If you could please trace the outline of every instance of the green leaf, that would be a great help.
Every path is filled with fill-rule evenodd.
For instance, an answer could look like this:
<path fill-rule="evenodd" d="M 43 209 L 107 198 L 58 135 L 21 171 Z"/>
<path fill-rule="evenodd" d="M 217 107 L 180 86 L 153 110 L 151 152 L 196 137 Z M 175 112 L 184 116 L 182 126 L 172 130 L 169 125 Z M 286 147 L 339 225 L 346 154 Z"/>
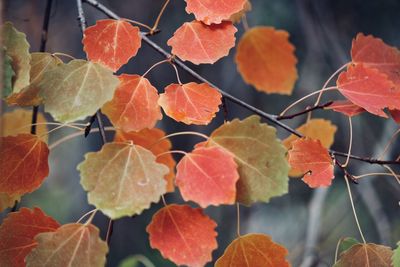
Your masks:
<path fill-rule="evenodd" d="M 163 177 L 169 172 L 169 168 L 162 164 L 156 163 L 156 158 L 152 152 L 142 147 L 126 143 L 117 142 L 105 144 L 100 151 L 85 154 L 85 160 L 78 166 L 81 176 L 81 183 L 83 187 L 88 193 L 88 199 L 89 203 L 94 205 L 112 219 L 139 214 L 145 209 L 149 208 L 152 202 L 158 202 L 161 195 L 166 194 L 166 182 Z"/>
<path fill-rule="evenodd" d="M 42 80 L 44 74 L 47 71 L 51 70 L 63 63 L 59 58 L 49 53 L 36 52 L 31 54 L 31 59 L 30 66 L 31 64 L 30 75 L 30 84 L 19 92 L 11 95 L 7 98 L 7 103 L 10 105 L 29 106 L 33 106 L 42 104 L 42 99 L 39 95 L 39 89 L 38 85 Z"/>
<path fill-rule="evenodd" d="M 12 80 L 15 75 L 15 73 L 13 69 L 12 68 L 12 60 L 10 56 L 5 53 L 5 51 L 3 51 L 3 92 L 2 90 L 3 97 L 6 97 L 12 93 Z"/>
<path fill-rule="evenodd" d="M 57 120 L 65 123 L 74 121 L 84 119 L 88 116 L 92 115 L 108 101 L 112 99 L 115 90 L 119 84 L 118 78 L 113 75 L 112 71 L 99 64 L 83 60 L 73 60 L 66 64 L 61 64 L 49 71 L 45 72 L 39 85 L 39 95 L 45 100 L 45 110 L 49 112 Z"/>
<path fill-rule="evenodd" d="M 155 267 L 153 263 L 146 257 L 142 255 L 133 255 L 126 258 L 122 261 L 119 263 L 118 267 L 138 267 L 144 265 L 142 266 L 149 267 Z"/>
<path fill-rule="evenodd" d="M 31 57 L 29 51 L 30 46 L 26 39 L 26 35 L 24 33 L 20 32 L 14 28 L 12 22 L 6 22 L 2 27 L 1 31 L 3 35 L 3 46 L 7 54 L 11 59 L 12 68 L 15 73 L 15 76 L 13 82 L 13 93 L 21 91 L 24 87 L 28 86 L 30 81 L 30 63 Z"/>
<path fill-rule="evenodd" d="M 400 240 L 397 244 L 397 248 L 394 251 L 392 258 L 393 267 L 400 267 Z"/>
<path fill-rule="evenodd" d="M 359 244 L 359 241 L 354 238 L 351 237 L 341 238 L 340 243 L 338 249 L 338 254 L 339 256 L 342 252 L 343 253 L 349 249 L 354 245 Z"/>
<path fill-rule="evenodd" d="M 236 119 L 221 126 L 212 133 L 208 142 L 207 146 L 221 146 L 234 154 L 238 168 L 240 177 L 237 186 L 237 200 L 246 205 L 250 205 L 258 201 L 268 202 L 273 197 L 280 196 L 288 192 L 288 176 L 289 166 L 285 155 L 287 150 L 276 136 L 276 129 L 263 123 L 260 123 L 260 116 L 253 115 L 242 121 Z"/>

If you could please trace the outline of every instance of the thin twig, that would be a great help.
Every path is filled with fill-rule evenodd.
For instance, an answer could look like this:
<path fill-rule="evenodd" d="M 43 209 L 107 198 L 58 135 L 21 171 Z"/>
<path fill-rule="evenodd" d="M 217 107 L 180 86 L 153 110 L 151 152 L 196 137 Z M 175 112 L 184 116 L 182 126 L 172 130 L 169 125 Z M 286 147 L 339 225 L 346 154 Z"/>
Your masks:
<path fill-rule="evenodd" d="M 323 109 L 329 106 L 334 102 L 332 101 L 327 102 L 327 103 L 311 107 L 308 107 L 304 110 L 293 114 L 281 116 L 279 116 L 275 119 L 279 120 L 283 120 L 292 119 L 299 116 L 309 113 L 315 110 L 322 109 Z"/>

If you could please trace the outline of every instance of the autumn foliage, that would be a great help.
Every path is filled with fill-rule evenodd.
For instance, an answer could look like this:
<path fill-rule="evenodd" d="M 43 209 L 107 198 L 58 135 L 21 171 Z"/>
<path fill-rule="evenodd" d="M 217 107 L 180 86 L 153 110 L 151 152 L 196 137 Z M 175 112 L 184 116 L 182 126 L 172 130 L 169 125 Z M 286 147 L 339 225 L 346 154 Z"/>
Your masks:
<path fill-rule="evenodd" d="M 41 106 L 55 121 L 47 123 L 43 113 L 39 113 L 36 130 L 30 131 L 31 118 L 23 108 L 6 113 L 0 118 L 4 127 L 0 140 L 0 206 L 2 210 L 13 206 L 23 196 L 38 189 L 52 170 L 49 161 L 51 149 L 63 142 L 48 143 L 47 136 L 58 127 L 69 127 L 89 136 L 93 121 L 100 120 L 98 131 L 103 132 L 100 109 L 112 124 L 107 128 L 115 132 L 114 140 L 103 144 L 100 150 L 86 153 L 78 167 L 82 187 L 87 193 L 87 201 L 96 208 L 84 216 L 86 221 L 61 225 L 38 208 L 23 208 L 9 214 L 0 226 L 0 266 L 105 266 L 108 252 L 112 247 L 100 237 L 99 229 L 91 222 L 97 210 L 112 220 L 139 215 L 153 204 L 162 201 L 164 206 L 154 214 L 146 229 L 149 236 L 149 245 L 160 252 L 162 256 L 178 265 L 201 267 L 214 260 L 216 267 L 269 266 L 290 267 L 287 249 L 267 235 L 258 233 L 238 234 L 218 259 L 211 257 L 217 246 L 217 224 L 204 209 L 210 206 L 231 205 L 252 205 L 285 195 L 289 190 L 289 177 L 301 177 L 306 188 L 328 187 L 342 177 L 334 176 L 341 170 L 346 180 L 353 177 L 346 168 L 351 156 L 351 140 L 348 153 L 331 151 L 338 128 L 329 120 L 309 117 L 305 123 L 294 129 L 280 122 L 284 118 L 286 110 L 279 116 L 271 115 L 245 104 L 204 80 L 193 80 L 181 82 L 177 65 L 187 71 L 184 60 L 196 64 L 213 64 L 233 52 L 238 72 L 246 83 L 263 93 L 289 95 L 293 92 L 298 75 L 295 48 L 287 31 L 267 26 L 250 27 L 239 37 L 236 25 L 252 7 L 247 0 L 220 1 L 206 0 L 185 0 L 187 13 L 194 16 L 193 20 L 183 23 L 163 46 L 171 48 L 171 55 L 160 48 L 166 59 L 156 63 L 144 74 L 121 73 L 121 68 L 137 55 L 144 42 L 158 31 L 157 24 L 143 33 L 141 23 L 117 17 L 99 20 L 83 30 L 82 43 L 87 59 L 66 60 L 56 53 L 30 52 L 26 36 L 7 21 L 2 27 L 4 68 L 2 97 L 9 106 Z M 387 119 L 389 113 L 397 123 L 400 119 L 400 51 L 378 38 L 360 33 L 352 42 L 351 60 L 338 75 L 334 88 L 342 97 L 322 107 L 316 103 L 314 107 L 340 113 L 349 118 L 368 113 Z M 342 253 L 334 266 L 400 266 L 400 251 L 381 245 L 358 242 Z M 217 127 L 208 135 L 196 132 L 166 133 L 156 125 L 163 119 L 163 113 L 178 123 L 189 125 L 209 125 L 219 112 L 227 112 L 220 107 L 228 98 L 256 113 L 243 119 L 236 118 Z M 159 64 L 169 64 L 175 69 L 176 81 L 163 88 L 156 88 L 147 73 Z M 191 134 L 204 138 L 190 151 L 175 150 L 170 137 Z M 184 203 L 166 203 L 164 196 L 178 191 Z M 278 125 L 291 133 L 283 142 L 277 132 Z M 57 125 L 49 132 L 44 124 Z M 346 164 L 338 155 L 346 156 Z M 264 117 L 273 124 L 264 123 Z M 76 121 L 87 120 L 85 125 Z"/>

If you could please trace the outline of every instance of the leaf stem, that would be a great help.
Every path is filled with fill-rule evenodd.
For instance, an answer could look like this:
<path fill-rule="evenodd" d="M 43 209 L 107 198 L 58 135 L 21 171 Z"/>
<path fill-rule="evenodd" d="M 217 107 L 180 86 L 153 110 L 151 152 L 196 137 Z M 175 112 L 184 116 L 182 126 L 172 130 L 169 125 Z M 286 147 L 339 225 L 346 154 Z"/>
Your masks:
<path fill-rule="evenodd" d="M 348 151 L 345 163 L 344 163 L 343 167 L 347 167 L 348 163 L 349 163 L 350 157 L 349 155 L 351 154 L 352 145 L 353 141 L 353 133 L 352 122 L 351 117 L 348 117 L 349 123 L 349 133 L 350 131 L 349 146 Z"/>
<path fill-rule="evenodd" d="M 76 223 L 80 223 L 85 217 L 92 213 L 97 211 L 97 209 L 92 209 L 94 210 L 91 210 L 83 215 L 78 219 Z"/>
<path fill-rule="evenodd" d="M 137 25 L 145 28 L 149 30 L 150 31 L 153 29 L 149 26 L 143 23 L 133 20 L 125 18 L 121 18 L 121 20 L 123 20 L 129 22 L 129 23 Z"/>
<path fill-rule="evenodd" d="M 156 31 L 159 24 L 161 18 L 164 12 L 170 1 L 171 0 L 166 0 L 160 11 L 152 28 L 150 28 L 150 35 L 153 35 L 155 31 Z"/>
<path fill-rule="evenodd" d="M 386 145 L 383 151 L 378 158 L 380 161 L 383 157 L 387 152 L 390 147 L 393 143 L 395 139 L 400 132 L 400 127 L 391 137 L 389 141 Z"/>
<path fill-rule="evenodd" d="M 245 31 L 248 31 L 250 27 L 249 26 L 249 25 L 246 14 L 243 14 L 242 19 L 242 24 Z"/>
<path fill-rule="evenodd" d="M 55 52 L 51 54 L 51 55 L 56 57 L 61 56 L 69 58 L 73 60 L 77 59 L 76 58 L 68 54 L 59 52 Z"/>
<path fill-rule="evenodd" d="M 164 60 L 160 60 L 162 61 L 157 62 L 150 67 L 142 76 L 143 77 L 145 77 L 151 70 L 160 65 L 164 63 L 166 63 L 170 61 L 167 59 Z"/>
<path fill-rule="evenodd" d="M 240 205 L 238 201 L 236 204 L 237 221 L 237 236 L 239 237 L 241 236 L 240 231 Z"/>

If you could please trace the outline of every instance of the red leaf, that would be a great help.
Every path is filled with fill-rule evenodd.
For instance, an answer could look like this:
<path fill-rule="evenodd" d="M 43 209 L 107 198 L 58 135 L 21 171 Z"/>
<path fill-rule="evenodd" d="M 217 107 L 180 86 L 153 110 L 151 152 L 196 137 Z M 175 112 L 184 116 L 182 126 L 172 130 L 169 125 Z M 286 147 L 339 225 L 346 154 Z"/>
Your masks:
<path fill-rule="evenodd" d="M 187 4 L 186 11 L 188 14 L 193 13 L 198 21 L 199 20 L 208 25 L 213 24 L 220 24 L 224 20 L 229 20 L 232 15 L 239 12 L 243 10 L 247 0 L 232 0 L 226 1 L 204 0 L 185 0 Z"/>
<path fill-rule="evenodd" d="M 339 101 L 334 101 L 332 104 L 325 108 L 326 109 L 331 109 L 337 112 L 343 113 L 344 114 L 350 117 L 358 115 L 366 111 L 362 108 L 352 103 L 351 101 L 347 100 L 341 100 Z"/>
<path fill-rule="evenodd" d="M 175 84 L 171 84 L 165 88 L 165 93 L 161 94 L 158 102 L 168 116 L 178 121 L 188 124 L 206 125 L 210 123 L 216 112 L 218 112 L 221 101 L 221 94 L 214 88 L 205 83 L 199 84 L 192 82 L 183 85 Z"/>
<path fill-rule="evenodd" d="M 29 134 L 20 134 L 16 136 L 11 136 L 1 137 L 0 142 L 0 192 L 10 195 L 20 195 L 31 192 L 38 188 L 42 183 L 44 179 L 48 176 L 49 171 L 48 160 L 49 150 L 46 143 L 40 140 L 37 136 Z"/>
<path fill-rule="evenodd" d="M 212 64 L 224 56 L 228 55 L 229 51 L 235 44 L 235 34 L 237 30 L 232 24 L 231 22 L 224 22 L 220 24 L 213 24 L 209 26 L 197 21 L 185 22 L 180 28 L 176 30 L 173 37 L 168 40 L 167 44 L 172 47 L 172 53 L 176 55 L 183 60 L 188 60 L 195 64 L 207 63 Z"/>
<path fill-rule="evenodd" d="M 217 234 L 215 231 L 216 223 L 207 216 L 203 214 L 202 210 L 198 208 L 194 209 L 187 205 L 180 205 L 172 204 L 160 209 L 153 217 L 151 222 L 146 229 L 149 234 L 150 243 L 151 247 L 159 250 L 163 256 L 178 265 L 187 265 L 191 267 L 202 267 L 212 259 L 211 254 L 213 250 L 217 248 L 216 238 Z"/>
<path fill-rule="evenodd" d="M 322 146 L 321 142 L 319 140 L 307 139 L 296 139 L 292 144 L 292 148 L 289 152 L 289 163 L 292 167 L 305 173 L 306 173 L 302 180 L 312 188 L 327 186 L 331 185 L 331 181 L 334 177 L 334 170 L 332 160 L 326 148 Z"/>
<path fill-rule="evenodd" d="M 27 208 L 22 208 L 17 212 L 13 212 L 9 214 L 0 227 L 0 266 L 6 266 L 21 267 L 25 266 L 24 260 L 31 250 L 37 246 L 37 242 L 33 239 L 37 234 L 45 232 L 54 232 L 60 227 L 59 223 L 52 218 L 45 215 L 41 209 L 37 208 L 31 210 Z"/>
<path fill-rule="evenodd" d="M 183 157 L 177 166 L 176 184 L 180 189 L 183 199 L 187 201 L 191 200 L 194 201 L 204 208 L 210 205 L 231 204 L 235 203 L 236 193 L 236 183 L 239 179 L 239 175 L 237 169 L 237 164 L 235 163 L 233 155 L 224 149 L 217 147 L 198 147 Z"/>
<path fill-rule="evenodd" d="M 160 108 L 157 102 L 159 98 L 157 89 L 151 85 L 147 78 L 137 75 L 133 75 L 123 74 L 119 76 L 120 84 L 116 90 L 113 99 L 105 104 L 102 109 L 114 126 L 116 128 L 126 132 L 135 131 L 139 131 L 145 128 L 153 128 L 158 120 L 162 118 Z"/>
<path fill-rule="evenodd" d="M 376 38 L 371 35 L 366 36 L 361 33 L 360 32 L 353 41 L 351 50 L 352 60 L 355 63 L 363 63 L 365 67 L 374 68 L 387 75 L 388 77 L 396 86 L 398 89 L 400 86 L 400 51 L 396 47 L 392 47 L 386 44 L 380 39 Z"/>
<path fill-rule="evenodd" d="M 85 51 L 89 60 L 103 64 L 115 72 L 123 65 L 127 63 L 130 58 L 134 57 L 141 46 L 141 40 L 140 29 L 123 20 L 104 19 L 106 20 L 98 20 L 95 25 L 87 28 L 84 33 L 83 43 Z"/>
<path fill-rule="evenodd" d="M 400 110 L 398 109 L 393 109 L 389 110 L 389 111 L 393 119 L 396 123 L 400 124 Z"/>
<path fill-rule="evenodd" d="M 387 118 L 387 116 L 382 109 L 387 108 L 400 108 L 400 88 L 396 89 L 394 83 L 387 79 L 387 75 L 379 72 L 378 70 L 365 67 L 363 64 L 358 64 L 349 66 L 348 70 L 341 73 L 338 78 L 337 83 L 339 90 L 347 99 L 371 113 Z"/>

